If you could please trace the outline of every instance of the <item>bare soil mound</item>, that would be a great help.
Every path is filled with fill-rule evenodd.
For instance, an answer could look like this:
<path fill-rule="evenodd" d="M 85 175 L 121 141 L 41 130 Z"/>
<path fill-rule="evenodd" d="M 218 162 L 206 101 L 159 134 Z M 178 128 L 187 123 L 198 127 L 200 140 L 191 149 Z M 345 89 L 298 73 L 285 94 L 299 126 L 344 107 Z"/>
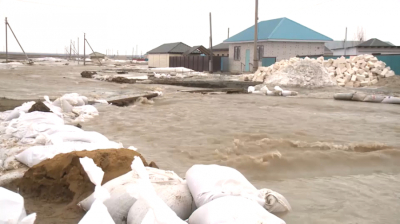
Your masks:
<path fill-rule="evenodd" d="M 94 187 L 80 163 L 79 158 L 87 157 L 92 158 L 97 165 L 102 168 L 105 173 L 103 179 L 103 183 L 128 172 L 132 169 L 130 166 L 133 160 L 134 156 L 140 156 L 145 165 L 148 165 L 144 158 L 138 153 L 132 150 L 126 149 L 109 149 L 105 150 L 85 151 L 72 152 L 65 154 L 60 154 L 51 159 L 44 161 L 29 169 L 25 174 L 18 184 L 21 194 L 25 196 L 32 196 L 51 201 L 79 201 L 94 192 Z"/>
<path fill-rule="evenodd" d="M 379 79 L 378 83 L 376 84 L 375 85 L 375 86 L 379 86 L 391 88 L 400 88 L 400 75 L 397 75 L 393 76 L 386 78 Z"/>
<path fill-rule="evenodd" d="M 19 193 L 25 198 L 25 207 L 28 213 L 37 212 L 37 222 L 47 224 L 53 223 L 55 224 L 78 223 L 85 213 L 82 209 L 77 206 L 78 202 L 93 193 L 94 187 L 80 163 L 79 158 L 87 157 L 92 158 L 97 165 L 102 168 L 104 172 L 103 184 L 110 180 L 131 171 L 131 166 L 134 156 L 139 156 L 142 160 L 145 166 L 149 166 L 139 152 L 127 149 L 107 149 L 105 150 L 85 151 L 73 152 L 65 154 L 60 154 L 51 159 L 44 161 L 29 169 L 25 174 L 22 179 L 15 181 L 12 185 L 6 188 L 16 191 L 19 187 Z"/>

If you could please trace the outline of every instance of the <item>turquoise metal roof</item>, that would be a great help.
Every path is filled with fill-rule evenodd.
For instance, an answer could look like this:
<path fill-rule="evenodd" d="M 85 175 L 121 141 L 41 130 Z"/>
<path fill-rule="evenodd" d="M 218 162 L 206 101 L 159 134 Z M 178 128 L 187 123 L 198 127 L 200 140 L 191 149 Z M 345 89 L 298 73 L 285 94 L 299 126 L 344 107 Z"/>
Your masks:
<path fill-rule="evenodd" d="M 289 19 L 284 17 L 284 18 L 262 21 L 258 23 L 258 40 L 302 40 L 325 41 L 332 41 L 333 39 L 319 33 L 300 24 Z M 254 41 L 254 24 L 253 26 L 235 35 L 224 41 L 225 42 L 233 42 Z"/>

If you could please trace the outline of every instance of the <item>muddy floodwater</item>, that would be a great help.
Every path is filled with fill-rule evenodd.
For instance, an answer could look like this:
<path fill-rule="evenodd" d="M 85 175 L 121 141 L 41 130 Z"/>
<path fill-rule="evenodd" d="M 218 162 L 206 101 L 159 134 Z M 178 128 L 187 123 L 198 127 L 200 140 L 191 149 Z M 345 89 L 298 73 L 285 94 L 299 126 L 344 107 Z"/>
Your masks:
<path fill-rule="evenodd" d="M 207 95 L 183 93 L 172 93 L 155 100 L 154 105 L 139 105 L 123 108 L 104 105 L 99 106 L 100 116 L 86 124 L 84 129 L 100 131 L 112 140 L 122 142 L 125 146 L 133 145 L 150 160 L 156 161 L 161 168 L 173 170 L 183 176 L 188 168 L 197 163 L 211 164 L 215 163 L 234 167 L 244 173 L 247 178 L 259 188 L 271 188 L 286 196 L 293 207 L 293 212 L 282 218 L 288 223 L 400 223 L 400 197 L 400 121 L 400 111 L 397 105 L 374 104 L 336 101 L 329 99 L 305 99 L 246 95 Z"/>
<path fill-rule="evenodd" d="M 323 89 L 301 92 L 300 98 L 269 97 L 249 94 L 236 94 L 206 95 L 176 92 L 181 87 L 138 85 L 122 85 L 79 78 L 80 69 L 60 68 L 62 75 L 55 74 L 51 68 L 44 67 L 39 70 L 35 68 L 28 70 L 13 70 L 0 75 L 1 82 L 8 80 L 8 86 L 1 85 L 2 97 L 22 98 L 36 98 L 45 94 L 56 97 L 68 92 L 77 92 L 87 96 L 116 95 L 159 88 L 165 92 L 163 97 L 155 98 L 153 104 L 139 104 L 127 107 L 119 107 L 101 104 L 96 105 L 100 113 L 99 117 L 82 124 L 84 130 L 94 130 L 103 134 L 113 141 L 121 142 L 127 147 L 131 145 L 137 147 L 148 161 L 155 161 L 160 168 L 175 171 L 184 178 L 186 170 L 194 164 L 218 164 L 231 166 L 239 170 L 254 184 L 259 188 L 270 188 L 284 195 L 292 206 L 293 211 L 282 218 L 287 222 L 295 224 L 301 223 L 400 224 L 400 105 L 394 105 L 338 101 L 333 100 L 331 93 L 337 91 Z M 12 75 L 13 80 L 6 79 Z M 315 98 L 309 96 L 324 96 Z"/>

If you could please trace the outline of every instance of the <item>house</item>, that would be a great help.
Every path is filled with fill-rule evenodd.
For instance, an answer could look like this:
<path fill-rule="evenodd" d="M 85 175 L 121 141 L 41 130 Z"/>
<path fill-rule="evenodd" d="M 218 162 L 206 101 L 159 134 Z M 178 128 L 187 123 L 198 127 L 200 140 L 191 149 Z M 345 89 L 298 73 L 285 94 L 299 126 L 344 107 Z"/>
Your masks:
<path fill-rule="evenodd" d="M 178 42 L 174 43 L 168 43 L 158 46 L 160 47 L 155 48 L 148 52 L 147 51 L 148 57 L 148 63 L 149 67 L 169 67 L 169 57 L 172 56 L 180 56 L 185 52 L 191 49 L 191 47 L 181 42 Z"/>
<path fill-rule="evenodd" d="M 344 41 L 334 41 L 330 43 L 326 43 L 326 46 L 332 51 L 334 56 L 340 56 L 344 55 L 346 50 L 346 55 L 352 55 L 371 54 L 375 55 L 386 54 L 400 54 L 400 46 L 396 46 L 389 42 L 385 42 L 375 38 L 373 38 L 365 42 L 359 41 L 347 41 L 345 45 L 346 49 L 344 48 Z"/>
<path fill-rule="evenodd" d="M 106 55 L 98 52 L 94 52 L 94 53 L 89 54 L 90 59 L 104 59 Z"/>
<path fill-rule="evenodd" d="M 229 55 L 229 43 L 223 43 L 225 42 L 221 43 L 217 45 L 213 46 L 213 55 L 216 56 L 228 57 Z"/>
<path fill-rule="evenodd" d="M 271 20 L 258 22 L 258 32 L 257 55 L 259 59 L 259 66 L 268 66 L 283 59 L 288 59 L 300 55 L 323 55 L 325 50 L 325 42 L 332 41 L 332 39 L 300 24 L 287 18 L 280 18 Z M 223 42 L 229 44 L 229 71 L 234 72 L 251 71 L 252 67 L 254 51 L 254 24 L 253 26 L 227 39 Z"/>
<path fill-rule="evenodd" d="M 200 45 L 198 46 L 191 47 L 181 42 L 177 42 L 175 43 L 170 43 L 164 44 L 148 52 L 147 51 L 148 59 L 148 63 L 149 67 L 169 67 L 170 62 L 169 61 L 170 57 L 173 56 L 177 56 L 200 55 L 210 55 L 210 51 L 209 51 L 204 47 Z"/>

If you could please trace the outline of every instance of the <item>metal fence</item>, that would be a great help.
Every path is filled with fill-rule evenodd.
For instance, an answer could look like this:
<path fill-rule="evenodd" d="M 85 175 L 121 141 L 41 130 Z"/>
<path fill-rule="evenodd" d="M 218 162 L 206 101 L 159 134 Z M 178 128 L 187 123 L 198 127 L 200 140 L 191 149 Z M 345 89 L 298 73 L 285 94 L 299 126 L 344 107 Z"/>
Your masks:
<path fill-rule="evenodd" d="M 169 59 L 169 67 L 183 67 L 191 69 L 195 71 L 203 72 L 204 71 L 209 71 L 210 61 L 210 57 L 208 56 L 171 56 Z M 216 72 L 221 71 L 221 57 L 215 56 L 213 56 L 213 71 Z"/>

